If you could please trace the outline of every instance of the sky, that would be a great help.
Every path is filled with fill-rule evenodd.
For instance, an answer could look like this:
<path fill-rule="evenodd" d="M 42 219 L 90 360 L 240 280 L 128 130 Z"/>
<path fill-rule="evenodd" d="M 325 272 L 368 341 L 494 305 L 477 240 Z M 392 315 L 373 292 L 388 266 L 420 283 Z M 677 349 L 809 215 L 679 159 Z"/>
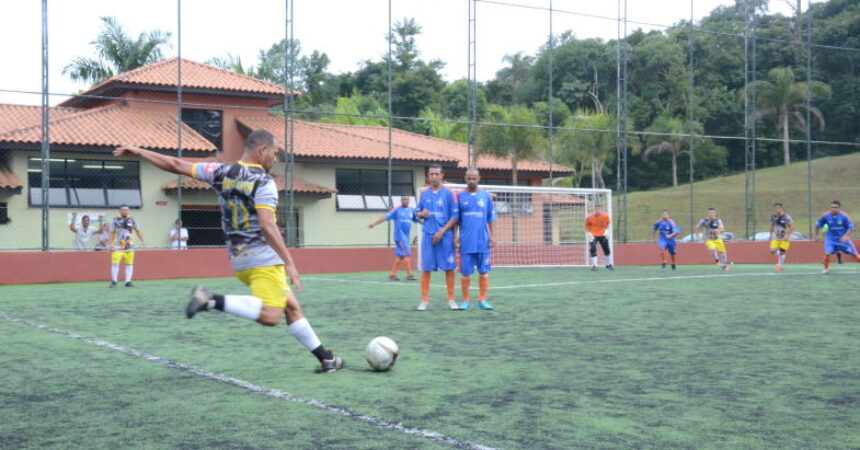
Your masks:
<path fill-rule="evenodd" d="M 303 55 L 315 50 L 327 53 L 331 61 L 329 71 L 335 73 L 355 71 L 363 60 L 379 60 L 387 51 L 386 32 L 388 28 L 390 1 L 392 22 L 411 16 L 423 29 L 416 42 L 423 60 L 439 59 L 447 63 L 442 72 L 447 82 L 467 77 L 468 0 L 294 0 L 294 36 L 301 41 Z M 176 56 L 180 48 L 178 40 L 178 0 L 48 0 L 49 92 L 69 95 L 87 88 L 87 84 L 72 81 L 61 71 L 77 56 L 95 57 L 91 43 L 101 30 L 100 16 L 114 16 L 134 38 L 143 31 L 158 29 L 172 33 L 171 46 L 165 52 L 167 57 Z M 248 0 L 225 2 L 206 0 L 181 0 L 181 53 L 183 58 L 203 62 L 215 56 L 238 55 L 246 66 L 255 64 L 259 53 L 285 37 L 285 0 Z M 520 52 L 532 56 L 547 39 L 550 28 L 549 0 L 482 0 L 477 3 L 476 17 L 477 75 L 481 81 L 492 79 L 503 64 L 504 55 Z M 0 10 L 0 58 L 6 67 L 0 73 L 0 103 L 41 104 L 39 94 L 23 94 L 3 91 L 41 91 L 41 0 L 3 1 Z M 571 29 L 578 38 L 615 39 L 618 34 L 618 0 L 553 0 L 552 29 L 555 34 Z M 660 29 L 691 16 L 691 0 L 627 0 L 627 19 L 628 32 L 640 27 L 646 30 Z M 697 20 L 717 6 L 733 4 L 735 0 L 694 0 L 692 14 Z M 784 0 L 771 0 L 771 12 L 786 12 L 788 8 Z M 56 94 L 49 99 L 52 105 L 68 97 Z"/>

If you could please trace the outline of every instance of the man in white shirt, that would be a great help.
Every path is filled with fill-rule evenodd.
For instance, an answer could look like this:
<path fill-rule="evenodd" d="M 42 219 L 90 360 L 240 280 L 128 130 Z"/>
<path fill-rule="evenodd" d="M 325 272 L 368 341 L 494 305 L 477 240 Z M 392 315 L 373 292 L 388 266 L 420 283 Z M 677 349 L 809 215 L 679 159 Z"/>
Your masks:
<path fill-rule="evenodd" d="M 175 222 L 175 227 L 171 229 L 169 234 L 170 240 L 171 248 L 177 250 L 183 249 L 187 249 L 188 234 L 188 230 L 182 226 L 182 221 L 178 218 Z"/>
<path fill-rule="evenodd" d="M 83 215 L 81 219 L 81 225 L 77 226 L 77 212 L 72 212 L 72 219 L 69 228 L 75 235 L 73 243 L 73 248 L 77 250 L 92 250 L 93 248 L 91 241 L 92 236 L 99 231 L 99 227 L 95 226 L 91 226 L 89 215 Z"/>

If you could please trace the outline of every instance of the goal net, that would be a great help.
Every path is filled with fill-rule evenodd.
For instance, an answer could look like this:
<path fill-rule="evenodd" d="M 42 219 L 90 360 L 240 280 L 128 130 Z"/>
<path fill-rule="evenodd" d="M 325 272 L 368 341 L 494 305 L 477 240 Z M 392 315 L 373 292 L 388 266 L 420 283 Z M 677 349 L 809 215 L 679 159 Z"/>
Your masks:
<path fill-rule="evenodd" d="M 498 218 L 494 230 L 495 246 L 492 251 L 491 264 L 495 266 L 586 266 L 591 264 L 588 246 L 590 237 L 584 226 L 585 217 L 592 212 L 595 204 L 601 204 L 610 217 L 612 213 L 611 189 L 590 189 L 488 185 L 480 185 L 479 188 L 492 194 Z M 465 189 L 465 184 L 446 184 L 455 192 Z M 604 264 L 602 251 L 598 249 L 599 264 Z M 607 234 L 612 242 L 610 229 Z"/>

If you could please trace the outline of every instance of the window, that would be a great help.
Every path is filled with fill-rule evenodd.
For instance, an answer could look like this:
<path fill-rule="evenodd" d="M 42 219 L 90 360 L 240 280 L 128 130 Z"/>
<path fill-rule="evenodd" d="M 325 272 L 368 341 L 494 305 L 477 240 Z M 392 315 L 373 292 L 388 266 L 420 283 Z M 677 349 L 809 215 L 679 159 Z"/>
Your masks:
<path fill-rule="evenodd" d="M 8 203 L 4 202 L 0 204 L 0 224 L 6 224 L 10 222 L 10 220 L 8 216 Z"/>
<path fill-rule="evenodd" d="M 222 111 L 216 110 L 190 109 L 182 109 L 181 114 L 183 123 L 193 129 L 212 143 L 219 151 L 222 150 Z"/>
<path fill-rule="evenodd" d="M 388 203 L 388 176 L 386 170 L 336 169 L 337 205 L 338 210 L 386 210 L 391 207 Z M 391 175 L 391 191 L 392 197 L 399 197 L 406 194 L 411 197 L 415 195 L 412 171 L 404 170 L 394 170 Z"/>
<path fill-rule="evenodd" d="M 510 192 L 497 192 L 494 198 L 494 205 L 498 214 L 509 215 L 530 215 L 534 213 L 534 209 L 532 203 L 530 193 Z M 491 185 L 497 185 L 508 186 L 512 185 L 512 179 L 482 179 L 480 184 Z M 529 180 L 525 179 L 517 179 L 517 186 L 529 186 Z"/>
<path fill-rule="evenodd" d="M 140 188 L 140 176 L 139 161 L 105 161 L 50 158 L 49 205 L 57 207 L 118 207 L 125 204 L 131 207 L 142 207 Z M 42 206 L 42 159 L 29 157 L 28 167 L 29 206 Z"/>

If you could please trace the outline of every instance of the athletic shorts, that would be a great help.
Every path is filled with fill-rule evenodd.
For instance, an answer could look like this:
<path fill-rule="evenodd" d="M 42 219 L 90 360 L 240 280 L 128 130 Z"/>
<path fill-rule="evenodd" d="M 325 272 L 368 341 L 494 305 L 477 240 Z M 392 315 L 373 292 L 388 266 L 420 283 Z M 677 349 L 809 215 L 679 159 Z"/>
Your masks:
<path fill-rule="evenodd" d="M 788 251 L 790 247 L 790 241 L 786 240 L 770 240 L 770 247 L 771 251 L 778 251 L 776 250 Z"/>
<path fill-rule="evenodd" d="M 447 271 L 456 269 L 453 233 L 448 231 L 443 236 L 439 243 L 435 245 L 432 244 L 432 233 L 423 233 L 421 241 L 421 261 L 420 271 L 431 271 L 440 270 Z"/>
<path fill-rule="evenodd" d="M 252 295 L 261 299 L 265 305 L 280 308 L 286 307 L 287 301 L 287 296 L 291 289 L 288 284 L 285 270 L 283 265 L 256 267 L 233 272 L 239 280 L 250 287 Z"/>
<path fill-rule="evenodd" d="M 491 254 L 488 252 L 484 253 L 460 253 L 460 271 L 462 275 L 467 276 L 471 275 L 477 266 L 478 273 L 483 274 L 488 273 L 491 269 L 490 258 Z"/>
<path fill-rule="evenodd" d="M 127 265 L 133 265 L 134 263 L 135 251 L 126 251 L 122 252 L 116 251 L 111 251 L 111 264 L 120 264 L 121 262 Z"/>
<path fill-rule="evenodd" d="M 858 255 L 857 251 L 853 244 L 853 242 L 849 240 L 849 241 L 844 243 L 837 241 L 825 240 L 825 254 L 832 254 L 840 252 L 852 255 Z"/>
<path fill-rule="evenodd" d="M 722 239 L 716 239 L 712 240 L 708 240 L 704 243 L 709 250 L 713 251 L 715 250 L 720 253 L 726 253 L 724 242 Z"/>
<path fill-rule="evenodd" d="M 660 239 L 658 243 L 661 250 L 667 250 L 670 255 L 676 255 L 676 239 Z"/>
<path fill-rule="evenodd" d="M 399 257 L 411 256 L 411 251 L 409 243 L 405 242 L 395 241 L 395 255 Z"/>

